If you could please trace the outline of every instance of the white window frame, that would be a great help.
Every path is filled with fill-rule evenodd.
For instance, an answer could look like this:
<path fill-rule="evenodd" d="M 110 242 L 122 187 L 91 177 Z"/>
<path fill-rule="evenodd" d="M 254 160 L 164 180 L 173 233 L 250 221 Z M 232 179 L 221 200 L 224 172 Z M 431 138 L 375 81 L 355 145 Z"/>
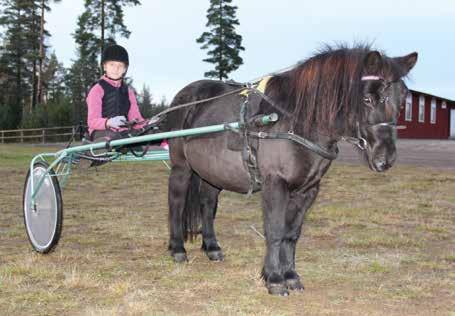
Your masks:
<path fill-rule="evenodd" d="M 431 101 L 431 105 L 430 122 L 432 124 L 436 124 L 436 118 L 437 112 L 436 99 L 434 98 L 433 97 Z"/>
<path fill-rule="evenodd" d="M 422 123 L 426 122 L 425 121 L 425 97 L 422 95 L 420 95 L 419 100 L 419 110 L 418 121 Z"/>
<path fill-rule="evenodd" d="M 405 103 L 405 121 L 412 121 L 412 93 L 409 92 L 407 95 Z"/>

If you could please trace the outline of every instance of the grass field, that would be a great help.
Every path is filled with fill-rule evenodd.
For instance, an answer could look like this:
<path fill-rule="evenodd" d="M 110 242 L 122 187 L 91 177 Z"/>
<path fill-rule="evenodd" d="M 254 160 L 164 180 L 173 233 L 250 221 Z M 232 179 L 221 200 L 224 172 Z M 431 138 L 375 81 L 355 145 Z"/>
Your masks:
<path fill-rule="evenodd" d="M 455 171 L 397 166 L 385 174 L 373 173 L 363 166 L 335 164 L 323 180 L 319 197 L 307 217 L 297 251 L 297 268 L 307 289 L 302 293 L 293 293 L 288 297 L 271 297 L 259 277 L 264 253 L 264 241 L 252 230 L 251 225 L 262 232 L 261 209 L 258 194 L 250 198 L 232 193 L 223 192 L 216 222 L 217 235 L 226 256 L 225 262 L 211 263 L 200 250 L 200 241 L 186 245 L 190 262 L 180 265 L 174 264 L 167 252 L 167 169 L 160 163 L 111 164 L 92 171 L 76 171 L 64 191 L 64 223 L 61 241 L 54 252 L 48 255 L 33 253 L 27 239 L 22 218 L 22 189 L 29 161 L 34 153 L 53 150 L 41 147 L 2 145 L 0 149 L 0 315 L 313 315 L 455 315 Z"/>

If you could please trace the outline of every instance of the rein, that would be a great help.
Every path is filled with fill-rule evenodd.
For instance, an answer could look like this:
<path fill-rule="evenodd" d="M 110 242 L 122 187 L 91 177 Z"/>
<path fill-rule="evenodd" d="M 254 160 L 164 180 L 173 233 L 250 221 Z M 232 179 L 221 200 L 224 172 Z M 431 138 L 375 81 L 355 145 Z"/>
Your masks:
<path fill-rule="evenodd" d="M 304 147 L 326 159 L 331 160 L 335 160 L 338 155 L 338 148 L 336 147 L 332 150 L 325 148 L 320 145 L 294 133 L 293 127 L 287 132 L 256 132 L 248 131 L 248 135 L 263 139 L 283 139 L 292 141 Z M 255 87 L 253 83 L 250 82 L 245 84 L 240 84 L 241 88 L 236 89 L 226 93 L 213 97 L 182 104 L 176 106 L 165 110 L 155 115 L 151 118 L 140 123 L 148 122 L 148 126 L 145 127 L 146 131 L 152 128 L 156 125 L 163 119 L 162 116 L 168 113 L 187 107 L 204 103 L 222 98 L 227 96 L 246 91 L 246 97 L 247 99 L 250 91 L 258 95 L 273 107 L 282 110 L 273 100 Z M 364 137 L 363 138 L 360 132 L 360 123 L 357 121 L 357 133 L 356 137 L 348 136 L 341 136 L 341 140 L 345 141 L 357 147 L 363 151 L 367 149 L 368 143 Z M 369 128 L 379 126 L 387 126 L 393 128 L 397 128 L 396 123 L 392 122 L 384 122 L 382 123 L 368 125 Z M 363 76 L 360 81 L 377 80 L 384 80 L 382 77 L 370 75 L 371 76 Z M 293 116 L 291 125 L 294 126 L 296 118 Z M 284 111 L 289 116 L 293 115 Z"/>
<path fill-rule="evenodd" d="M 335 160 L 337 157 L 339 152 L 337 147 L 333 150 L 326 149 L 320 145 L 294 133 L 292 128 L 287 132 L 248 132 L 251 136 L 260 138 L 265 139 L 282 139 L 289 140 L 301 145 L 317 154 L 326 159 L 331 160 Z M 248 88 L 257 94 L 268 103 L 275 108 L 281 109 L 272 99 L 254 87 L 250 87 Z"/>
<path fill-rule="evenodd" d="M 191 106 L 207 102 L 218 99 L 240 92 L 246 88 L 248 89 L 248 88 L 247 84 L 246 86 L 242 85 L 242 88 L 237 89 L 217 96 L 200 100 L 195 101 L 178 105 L 174 107 L 165 110 L 153 116 L 150 120 L 150 121 L 159 119 L 159 117 L 170 112 L 172 112 L 182 108 Z"/>
<path fill-rule="evenodd" d="M 303 146 L 324 158 L 330 160 L 335 160 L 337 157 L 339 152 L 337 147 L 332 151 L 324 148 L 318 144 L 311 141 L 305 138 L 295 134 L 290 131 L 286 132 L 272 132 L 266 133 L 268 132 L 249 132 L 249 135 L 262 139 L 280 139 L 289 140 L 294 142 Z"/>
<path fill-rule="evenodd" d="M 316 143 L 309 140 L 294 133 L 293 129 L 286 132 L 275 132 L 271 133 L 261 132 L 256 132 L 248 131 L 248 134 L 254 137 L 265 139 L 283 139 L 292 141 L 303 146 L 324 158 L 330 160 L 336 159 L 338 155 L 338 147 L 334 150 L 329 150 Z M 247 90 L 246 96 L 248 99 L 248 92 L 256 93 L 273 107 L 280 109 L 280 107 L 276 105 L 274 101 L 250 83 L 245 84 L 241 84 L 241 88 L 213 97 L 205 99 L 182 104 L 165 110 L 155 115 L 148 120 L 136 123 L 137 124 L 149 121 L 149 125 L 145 127 L 147 130 L 162 120 L 162 116 L 166 114 L 177 110 L 183 108 L 204 103 L 221 98 Z"/>

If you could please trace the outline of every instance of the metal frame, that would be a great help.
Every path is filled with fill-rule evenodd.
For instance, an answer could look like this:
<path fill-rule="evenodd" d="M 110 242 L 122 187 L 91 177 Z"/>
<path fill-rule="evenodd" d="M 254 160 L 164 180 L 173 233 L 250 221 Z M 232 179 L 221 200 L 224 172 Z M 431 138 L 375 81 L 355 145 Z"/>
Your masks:
<path fill-rule="evenodd" d="M 131 154 L 122 154 L 114 150 L 123 146 L 160 140 L 220 132 L 228 130 L 238 130 L 242 127 L 242 123 L 238 122 L 228 123 L 208 126 L 146 135 L 122 139 L 83 145 L 63 149 L 54 153 L 44 153 L 36 155 L 31 161 L 30 166 L 31 174 L 33 175 L 33 166 L 38 159 L 47 162 L 46 158 L 56 158 L 50 164 L 45 174 L 38 182 L 35 189 L 33 176 L 30 181 L 31 191 L 31 198 L 32 210 L 35 203 L 35 198 L 44 180 L 45 175 L 49 174 L 50 170 L 55 170 L 55 175 L 60 181 L 60 186 L 63 188 L 72 170 L 72 166 L 79 154 L 88 151 L 92 151 L 98 149 L 112 148 L 113 150 L 106 153 L 103 155 L 112 155 L 112 162 L 139 161 L 146 161 L 169 160 L 169 151 L 150 151 L 143 157 L 136 157 Z M 277 118 L 276 113 L 262 116 L 260 119 L 264 125 L 276 122 Z"/>

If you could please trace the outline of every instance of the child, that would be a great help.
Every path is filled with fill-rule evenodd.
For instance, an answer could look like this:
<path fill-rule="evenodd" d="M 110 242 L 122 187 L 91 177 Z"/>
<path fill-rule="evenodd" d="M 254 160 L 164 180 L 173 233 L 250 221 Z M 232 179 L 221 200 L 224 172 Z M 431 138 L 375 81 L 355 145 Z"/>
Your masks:
<path fill-rule="evenodd" d="M 129 58 L 126 49 L 119 45 L 110 45 L 103 51 L 102 62 L 104 74 L 96 84 L 90 90 L 86 99 L 88 108 L 88 117 L 87 121 L 91 140 L 95 142 L 100 141 L 104 141 L 128 137 L 128 128 L 124 127 L 125 122 L 135 120 L 140 123 L 132 127 L 135 129 L 140 129 L 146 124 L 139 110 L 135 93 L 123 80 L 129 65 Z"/>

